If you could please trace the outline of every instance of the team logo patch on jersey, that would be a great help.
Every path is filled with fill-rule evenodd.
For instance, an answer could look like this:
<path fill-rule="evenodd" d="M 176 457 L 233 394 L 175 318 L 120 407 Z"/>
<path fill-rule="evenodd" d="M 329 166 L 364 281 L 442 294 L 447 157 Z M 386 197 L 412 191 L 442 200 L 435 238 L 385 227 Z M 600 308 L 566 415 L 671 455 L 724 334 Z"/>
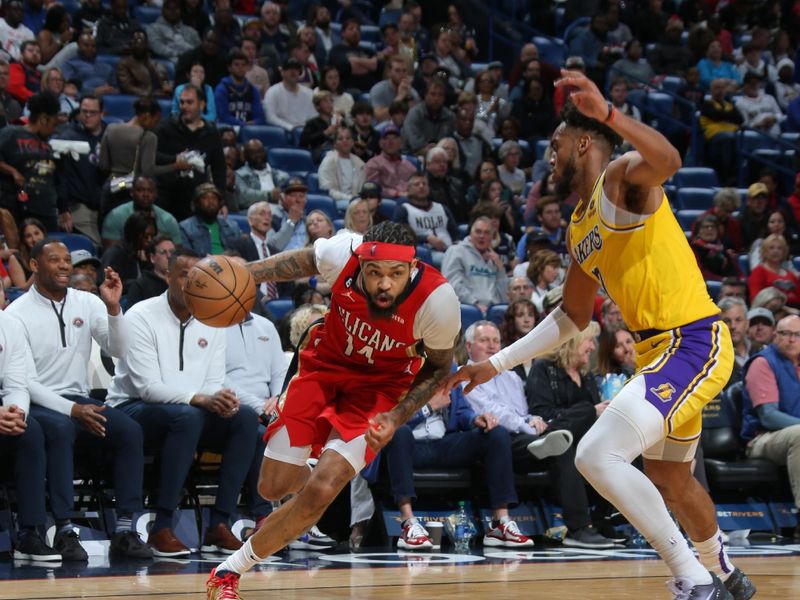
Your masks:
<path fill-rule="evenodd" d="M 668 383 L 664 383 L 656 387 L 651 387 L 650 391 L 663 402 L 668 403 L 672 401 L 672 397 L 676 390 L 672 384 Z"/>
<path fill-rule="evenodd" d="M 197 343 L 200 348 L 206 348 L 208 345 L 208 341 L 204 338 L 199 338 Z"/>
<path fill-rule="evenodd" d="M 72 323 L 74 327 L 79 328 L 83 326 L 84 322 L 82 318 L 78 317 L 75 317 L 77 318 L 73 319 Z"/>

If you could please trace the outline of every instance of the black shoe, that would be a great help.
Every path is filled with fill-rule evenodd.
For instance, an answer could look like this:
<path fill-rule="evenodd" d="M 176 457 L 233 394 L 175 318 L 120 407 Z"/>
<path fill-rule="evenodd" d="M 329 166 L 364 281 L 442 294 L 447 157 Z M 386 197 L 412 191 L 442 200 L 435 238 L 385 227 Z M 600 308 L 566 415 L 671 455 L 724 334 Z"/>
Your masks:
<path fill-rule="evenodd" d="M 110 554 L 113 555 L 139 559 L 151 559 L 153 555 L 152 549 L 142 541 L 138 534 L 132 531 L 128 530 L 129 531 L 117 532 L 112 535 L 110 542 Z"/>
<path fill-rule="evenodd" d="M 667 584 L 668 589 L 673 595 L 673 600 L 733 600 L 733 598 L 724 585 L 715 574 L 711 573 L 712 580 L 712 584 L 696 585 L 689 579 L 685 578 L 677 578 L 670 580 Z"/>
<path fill-rule="evenodd" d="M 735 568 L 733 572 L 724 583 L 725 586 L 735 600 L 748 600 L 754 596 L 757 590 L 755 586 L 751 581 L 739 568 Z"/>
<path fill-rule="evenodd" d="M 21 532 L 17 539 L 13 554 L 14 559 L 23 560 L 60 562 L 63 556 L 53 548 L 48 546 L 37 532 L 29 531 L 25 532 Z"/>
<path fill-rule="evenodd" d="M 592 525 L 590 525 L 573 531 L 569 531 L 562 542 L 562 546 L 590 549 L 610 549 L 614 548 L 614 542 L 597 532 Z"/>
<path fill-rule="evenodd" d="M 79 536 L 74 530 L 70 530 L 57 532 L 54 539 L 54 548 L 61 554 L 63 561 L 88 561 L 88 556 L 84 548 L 81 546 Z"/>

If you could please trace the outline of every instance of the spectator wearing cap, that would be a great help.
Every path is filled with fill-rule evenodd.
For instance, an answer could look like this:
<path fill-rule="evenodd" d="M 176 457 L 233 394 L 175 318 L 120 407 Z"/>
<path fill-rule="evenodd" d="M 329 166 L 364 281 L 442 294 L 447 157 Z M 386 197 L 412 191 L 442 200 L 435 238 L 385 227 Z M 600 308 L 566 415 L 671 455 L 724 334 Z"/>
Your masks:
<path fill-rule="evenodd" d="M 181 17 L 181 8 L 178 0 L 164 0 L 162 7 L 162 14 L 156 21 L 147 27 L 151 48 L 156 56 L 176 61 L 180 55 L 200 45 L 200 38 L 197 31 L 182 22 Z"/>
<path fill-rule="evenodd" d="M 69 252 L 72 266 L 72 272 L 86 275 L 94 281 L 98 281 L 99 274 L 101 266 L 101 261 L 89 251 L 84 249 L 80 249 Z"/>
<path fill-rule="evenodd" d="M 246 78 L 248 60 L 245 54 L 236 47 L 228 53 L 228 62 L 229 76 L 222 79 L 215 89 L 215 103 L 220 123 L 240 127 L 248 125 L 265 125 L 266 121 L 258 90 Z"/>
<path fill-rule="evenodd" d="M 490 305 L 508 302 L 507 290 L 508 281 L 502 260 L 492 248 L 493 229 L 490 217 L 480 216 L 473 221 L 470 228 L 469 236 L 459 244 L 450 246 L 445 253 L 442 265 L 442 273 L 453 287 L 462 304 L 476 305 L 484 315 Z"/>
<path fill-rule="evenodd" d="M 299 85 L 298 81 L 304 67 L 294 58 L 290 58 L 285 61 L 281 70 L 282 80 L 268 89 L 264 99 L 264 109 L 268 123 L 279 126 L 289 132 L 295 128 L 304 126 L 307 121 L 317 115 L 313 102 L 313 92 L 307 87 Z"/>
<path fill-rule="evenodd" d="M 367 201 L 367 205 L 369 210 L 371 223 L 374 225 L 382 222 L 388 220 L 378 209 L 381 203 L 383 191 L 381 185 L 373 181 L 366 181 L 362 186 L 359 197 Z"/>
<path fill-rule="evenodd" d="M 746 453 L 749 458 L 766 458 L 780 465 L 786 465 L 795 506 L 800 508 L 800 464 L 794 455 L 800 442 L 800 381 L 797 370 L 800 357 L 800 316 L 790 315 L 780 320 L 777 324 L 775 339 L 745 365 L 744 382 L 744 409 L 741 434 L 742 439 L 747 442 Z M 799 526 L 795 535 L 800 532 Z"/>
<path fill-rule="evenodd" d="M 280 188 L 289 178 L 289 174 L 284 171 L 270 167 L 267 161 L 266 149 L 261 141 L 254 138 L 245 143 L 244 148 L 245 164 L 236 171 L 236 203 L 238 211 L 244 211 L 254 203 L 263 201 L 275 203 L 280 193 Z"/>
<path fill-rule="evenodd" d="M 769 190 L 765 184 L 760 182 L 755 182 L 748 187 L 746 206 L 739 217 L 741 225 L 744 247 L 749 251 L 756 240 L 763 239 L 767 234 L 767 224 L 769 217 L 768 206 L 769 194 Z"/>
<path fill-rule="evenodd" d="M 396 55 L 389 58 L 387 78 L 375 84 L 369 92 L 369 99 L 375 113 L 375 120 L 380 123 L 389 119 L 389 106 L 394 102 L 405 102 L 410 108 L 420 100 L 419 95 L 412 85 L 411 79 L 408 73 L 408 61 L 402 56 Z"/>
<path fill-rule="evenodd" d="M 790 58 L 784 57 L 778 61 L 776 66 L 777 74 L 777 80 L 774 85 L 775 98 L 782 111 L 786 112 L 791 102 L 800 96 L 800 83 L 794 81 L 795 64 Z"/>
<path fill-rule="evenodd" d="M 184 171 L 173 171 L 159 177 L 159 197 L 163 207 L 180 220 L 188 217 L 191 213 L 189 199 L 193 198 L 195 187 L 210 180 L 218 190 L 226 189 L 226 165 L 220 137 L 214 124 L 206 122 L 202 117 L 205 107 L 204 95 L 200 89 L 188 83 L 179 95 L 180 115 L 176 118 L 162 120 L 155 130 L 158 142 L 158 162 L 164 164 L 175 163 L 179 156 L 185 157 L 186 153 L 194 151 L 201 157 L 201 162 L 192 164 L 191 177 Z"/>
<path fill-rule="evenodd" d="M 407 195 L 409 179 L 417 171 L 413 164 L 403 158 L 400 152 L 401 143 L 400 130 L 393 124 L 388 124 L 382 131 L 380 135 L 380 146 L 381 152 L 367 161 L 365 167 L 365 178 L 376 186 L 379 193 L 384 197 L 393 199 L 402 198 Z M 377 214 L 373 214 L 373 218 L 377 218 Z M 381 221 L 375 220 L 376 223 Z"/>
<path fill-rule="evenodd" d="M 201 256 L 210 254 L 218 255 L 234 245 L 235 241 L 242 237 L 241 231 L 236 223 L 220 216 L 219 212 L 223 204 L 222 193 L 212 184 L 205 183 L 198 186 L 195 191 L 193 203 L 194 215 L 184 220 L 179 223 L 182 236 L 182 245 L 193 250 Z"/>
<path fill-rule="evenodd" d="M 283 187 L 279 205 L 273 207 L 272 227 L 277 233 L 272 242 L 277 251 L 289 250 L 302 248 L 307 245 L 309 237 L 306 230 L 304 217 L 308 188 L 301 178 L 294 177 L 289 179 Z"/>
<path fill-rule="evenodd" d="M 780 134 L 780 124 L 785 118 L 777 102 L 773 96 L 764 92 L 761 86 L 763 78 L 752 72 L 745 75 L 742 88 L 743 94 L 735 99 L 735 106 L 742 116 L 744 126 L 758 130 L 775 137 Z"/>
<path fill-rule="evenodd" d="M 445 105 L 446 84 L 442 81 L 433 77 L 429 83 L 425 92 L 424 101 L 416 105 L 409 111 L 402 130 L 403 149 L 406 153 L 425 155 L 441 138 L 451 136 L 455 128 L 455 115 Z"/>
<path fill-rule="evenodd" d="M 369 92 L 373 85 L 378 82 L 383 69 L 383 58 L 387 53 L 383 51 L 380 58 L 372 48 L 360 46 L 361 35 L 359 22 L 355 19 L 347 19 L 342 23 L 341 34 L 342 39 L 340 44 L 332 47 L 328 59 L 329 64 L 335 65 L 341 75 L 343 89 L 347 91 L 357 90 L 356 95 Z"/>
<path fill-rule="evenodd" d="M 750 355 L 753 355 L 772 342 L 774 338 L 776 321 L 772 310 L 758 306 L 751 309 L 747 312 L 747 338 Z"/>
<path fill-rule="evenodd" d="M 351 199 L 358 194 L 365 180 L 365 166 L 363 161 L 357 156 L 351 152 L 353 148 L 353 139 L 351 130 L 345 127 L 340 127 L 335 134 L 334 150 L 329 151 L 321 162 L 318 172 L 320 189 L 327 190 L 329 196 L 335 200 L 339 210 L 346 210 Z"/>
<path fill-rule="evenodd" d="M 329 90 L 320 90 L 313 92 L 312 102 L 318 115 L 305 122 L 300 138 L 300 146 L 311 151 L 313 160 L 318 163 L 326 152 L 332 149 L 336 132 L 341 122 L 341 115 L 334 115 L 333 95 Z"/>
<path fill-rule="evenodd" d="M 795 271 L 784 266 L 789 256 L 789 249 L 788 244 L 783 236 L 775 234 L 770 234 L 763 239 L 761 250 L 762 262 L 752 270 L 748 279 L 748 285 L 751 302 L 755 300 L 757 294 L 767 287 L 774 287 L 786 294 L 788 305 L 795 307 L 800 307 L 800 279 Z"/>
<path fill-rule="evenodd" d="M 104 248 L 108 248 L 114 243 L 122 239 L 123 227 L 128 218 L 135 212 L 143 213 L 155 219 L 156 225 L 158 231 L 169 236 L 175 244 L 181 244 L 181 235 L 177 220 L 168 212 L 155 204 L 157 187 L 153 179 L 144 175 L 140 175 L 135 179 L 132 191 L 132 200 L 115 208 L 107 215 L 103 221 L 102 239 Z"/>

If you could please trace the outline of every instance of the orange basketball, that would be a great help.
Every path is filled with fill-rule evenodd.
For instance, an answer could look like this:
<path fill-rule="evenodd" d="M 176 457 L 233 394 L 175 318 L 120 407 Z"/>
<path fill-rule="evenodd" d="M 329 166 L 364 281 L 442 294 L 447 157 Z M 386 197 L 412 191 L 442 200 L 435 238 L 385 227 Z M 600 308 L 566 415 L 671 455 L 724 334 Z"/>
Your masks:
<path fill-rule="evenodd" d="M 223 328 L 242 322 L 251 310 L 256 300 L 256 287 L 253 277 L 247 268 L 225 256 L 209 256 L 198 262 L 190 271 L 184 289 L 184 294 L 188 309 L 196 319 L 209 326 Z"/>

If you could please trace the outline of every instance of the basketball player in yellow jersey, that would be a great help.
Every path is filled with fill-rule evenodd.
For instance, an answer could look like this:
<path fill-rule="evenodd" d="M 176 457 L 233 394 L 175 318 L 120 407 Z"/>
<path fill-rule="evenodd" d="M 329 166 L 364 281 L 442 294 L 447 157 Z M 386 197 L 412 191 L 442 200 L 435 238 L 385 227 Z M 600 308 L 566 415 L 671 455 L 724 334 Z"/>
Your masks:
<path fill-rule="evenodd" d="M 577 446 L 576 464 L 587 480 L 622 512 L 666 562 L 674 577 L 666 584 L 677 600 L 745 600 L 753 596 L 756 588 L 740 570 L 733 567 L 723 547 L 712 501 L 690 471 L 700 433 L 702 407 L 722 390 L 732 371 L 733 351 L 730 336 L 708 294 L 691 250 L 660 186 L 681 166 L 680 155 L 659 132 L 616 111 L 591 81 L 575 71 L 564 71 L 558 84 L 577 87 L 561 114 L 562 121 L 552 137 L 551 165 L 557 186 L 580 195 L 569 229 L 567 244 L 572 258 L 564 284 L 563 303 L 525 337 L 483 362 L 464 367 L 447 382 L 469 381 L 466 391 L 519 364 L 555 349 L 588 325 L 597 291 L 601 286 L 619 307 L 628 326 L 637 333 L 637 371 Z M 689 535 L 700 556 L 699 562 L 669 515 L 667 505 Z M 611 153 L 624 137 L 636 149 L 610 162 Z M 647 477 L 630 464 L 640 454 L 644 456 Z"/>

